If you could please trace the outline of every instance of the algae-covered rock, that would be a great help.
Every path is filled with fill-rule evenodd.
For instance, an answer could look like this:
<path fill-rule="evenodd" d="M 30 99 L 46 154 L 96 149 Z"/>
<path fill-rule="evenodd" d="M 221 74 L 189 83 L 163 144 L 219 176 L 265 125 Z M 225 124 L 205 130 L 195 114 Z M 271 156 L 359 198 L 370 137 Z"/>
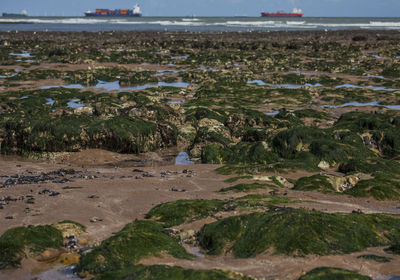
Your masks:
<path fill-rule="evenodd" d="M 125 279 L 146 280 L 197 280 L 201 279 L 214 280 L 252 280 L 253 278 L 242 274 L 231 272 L 216 270 L 200 270 L 184 269 L 180 267 L 159 265 L 149 266 L 137 265 L 121 270 L 106 272 L 94 278 L 96 280 L 121 280 Z"/>
<path fill-rule="evenodd" d="M 177 201 L 169 202 L 158 205 L 151 209 L 146 216 L 149 220 L 150 218 L 162 223 L 168 227 L 178 225 L 188 221 L 195 220 L 207 217 L 210 213 L 217 212 L 225 205 L 224 201 L 218 200 L 179 200 Z"/>
<path fill-rule="evenodd" d="M 71 236 L 78 236 L 85 232 L 86 228 L 82 225 L 78 223 L 71 221 L 66 220 L 53 225 L 53 227 L 59 230 L 62 234 L 63 238 L 65 238 Z"/>
<path fill-rule="evenodd" d="M 121 231 L 116 233 L 111 237 L 103 241 L 99 246 L 89 253 L 82 257 L 77 268 L 77 272 L 95 274 L 102 273 L 108 271 L 126 268 L 135 264 L 145 257 L 156 256 L 166 253 L 177 258 L 190 259 L 192 256 L 186 252 L 184 248 L 179 245 L 178 241 L 169 236 L 167 232 L 161 225 L 151 221 L 135 221 L 125 226 Z"/>
<path fill-rule="evenodd" d="M 376 214 L 372 215 L 348 214 L 330 214 L 321 212 L 274 207 L 268 212 L 229 217 L 204 226 L 199 232 L 198 236 L 199 244 L 210 254 L 218 255 L 228 251 L 240 258 L 247 258 L 252 257 L 272 249 L 275 253 L 288 255 L 301 256 L 312 254 L 320 255 L 345 254 L 361 251 L 369 247 L 390 245 L 392 240 L 399 237 L 400 227 L 399 219 L 389 216 Z"/>
<path fill-rule="evenodd" d="M 300 277 L 299 280 L 337 280 L 341 279 L 346 280 L 371 280 L 372 278 L 358 274 L 357 272 L 347 270 L 339 268 L 323 267 L 313 269 L 306 274 Z"/>
<path fill-rule="evenodd" d="M 25 251 L 29 254 L 41 253 L 50 248 L 60 248 L 63 244 L 63 237 L 61 232 L 57 229 L 48 225 L 43 226 L 35 226 L 13 228 L 6 231 L 0 238 L 0 269 L 19 266 L 22 258 L 26 257 Z"/>

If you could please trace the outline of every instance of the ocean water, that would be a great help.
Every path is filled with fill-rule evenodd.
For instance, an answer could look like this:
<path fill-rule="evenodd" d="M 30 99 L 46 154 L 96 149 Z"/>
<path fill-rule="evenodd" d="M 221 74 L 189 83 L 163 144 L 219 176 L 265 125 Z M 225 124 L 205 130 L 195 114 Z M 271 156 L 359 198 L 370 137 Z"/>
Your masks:
<path fill-rule="evenodd" d="M 211 31 L 219 32 L 222 31 L 262 31 L 269 30 L 273 31 L 280 30 L 347 30 L 351 29 L 394 30 L 400 30 L 400 18 L 321 18 L 315 17 L 293 18 L 273 18 L 251 17 L 200 17 L 194 18 L 172 17 L 153 17 L 131 18 L 97 18 L 75 17 L 39 17 L 17 18 L 6 18 L 0 17 L 0 31 L 73 31 L 77 32 L 82 31 L 96 32 L 103 31 L 143 31 L 147 30 L 158 31 L 188 31 L 192 32 Z"/>

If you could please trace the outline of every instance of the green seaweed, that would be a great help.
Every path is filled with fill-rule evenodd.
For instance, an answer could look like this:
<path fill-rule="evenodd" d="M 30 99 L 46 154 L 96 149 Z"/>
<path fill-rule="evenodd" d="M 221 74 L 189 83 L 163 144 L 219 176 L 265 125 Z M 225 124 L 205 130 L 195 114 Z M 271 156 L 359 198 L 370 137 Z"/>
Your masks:
<path fill-rule="evenodd" d="M 195 220 L 207 217 L 210 213 L 217 212 L 224 206 L 225 202 L 218 200 L 179 200 L 177 201 L 169 202 L 158 205 L 149 211 L 146 216 L 147 219 L 154 219 L 159 222 L 163 223 L 167 227 L 181 224 L 188 221 Z"/>
<path fill-rule="evenodd" d="M 63 238 L 61 232 L 53 227 L 48 225 L 43 226 L 33 226 L 12 228 L 6 231 L 0 238 L 0 270 L 9 267 L 15 267 L 20 265 L 21 261 L 25 256 L 25 249 L 32 253 L 38 253 L 42 252 L 48 248 L 60 248 L 63 244 Z"/>
<path fill-rule="evenodd" d="M 136 265 L 125 269 L 110 272 L 106 272 L 94 278 L 96 280 L 117 280 L 121 279 L 152 280 L 251 280 L 251 277 L 239 275 L 233 273 L 216 270 L 200 270 L 184 269 L 180 267 L 174 266 L 157 265 L 151 266 Z"/>
<path fill-rule="evenodd" d="M 381 263 L 386 263 L 391 261 L 391 259 L 383 256 L 380 256 L 371 254 L 367 254 L 365 255 L 361 255 L 356 258 L 361 259 L 370 260 Z"/>
<path fill-rule="evenodd" d="M 192 255 L 188 254 L 183 247 L 180 246 L 176 240 L 169 236 L 167 232 L 160 224 L 150 221 L 135 221 L 126 225 L 123 229 L 104 241 L 92 251 L 82 257 L 76 269 L 77 272 L 87 272 L 93 274 L 97 274 L 129 267 L 138 263 L 141 259 L 152 256 L 157 256 L 163 253 L 167 253 L 174 257 L 184 259 L 191 259 Z"/>
<path fill-rule="evenodd" d="M 251 214 L 226 218 L 205 226 L 199 231 L 198 238 L 200 244 L 209 254 L 218 255 L 225 251 L 232 251 L 235 256 L 241 258 L 251 258 L 272 248 L 278 254 L 301 256 L 312 254 L 320 255 L 343 254 L 361 251 L 369 247 L 384 246 L 389 244 L 395 239 L 399 237 L 400 231 L 400 224 L 398 219 L 389 216 L 377 214 L 370 215 L 348 214 L 329 214 L 315 211 L 299 210 L 288 208 L 273 208 L 268 212 Z"/>
<path fill-rule="evenodd" d="M 310 271 L 306 274 L 300 277 L 299 280 L 323 280 L 321 279 L 328 280 L 371 280 L 372 278 L 365 276 L 359 274 L 353 271 L 346 270 L 341 268 L 323 267 L 319 267 Z"/>

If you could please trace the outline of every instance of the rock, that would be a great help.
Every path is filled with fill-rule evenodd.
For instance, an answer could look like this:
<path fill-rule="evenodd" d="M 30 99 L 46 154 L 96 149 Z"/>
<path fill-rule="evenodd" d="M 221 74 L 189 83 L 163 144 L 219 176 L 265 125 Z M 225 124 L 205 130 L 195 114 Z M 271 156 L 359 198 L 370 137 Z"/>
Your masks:
<path fill-rule="evenodd" d="M 74 114 L 80 115 L 83 114 L 89 115 L 93 115 L 94 110 L 93 107 L 87 106 L 83 107 L 77 108 L 74 109 Z"/>
<path fill-rule="evenodd" d="M 48 249 L 43 252 L 36 257 L 35 258 L 37 261 L 44 262 L 50 261 L 60 256 L 62 252 L 63 251 L 61 251 L 57 249 L 51 248 L 49 249 Z"/>
<path fill-rule="evenodd" d="M 184 189 L 180 189 L 170 188 L 170 191 L 175 192 L 186 192 L 186 190 Z"/>
<path fill-rule="evenodd" d="M 87 197 L 90 199 L 97 199 L 100 197 L 96 195 L 91 195 Z"/>
<path fill-rule="evenodd" d="M 78 236 L 85 232 L 81 229 L 81 227 L 73 223 L 63 222 L 65 223 L 60 223 L 52 225 L 55 228 L 61 231 L 63 237 L 66 238 L 70 236 Z"/>
<path fill-rule="evenodd" d="M 358 176 L 353 175 L 342 177 L 330 175 L 327 175 L 327 177 L 329 181 L 332 185 L 336 192 L 343 192 L 354 187 L 359 181 L 360 180 Z"/>
<path fill-rule="evenodd" d="M 347 176 L 347 180 L 350 184 L 354 186 L 358 183 L 360 179 L 356 176 Z"/>
<path fill-rule="evenodd" d="M 325 161 L 321 161 L 318 165 L 319 168 L 323 170 L 326 170 L 330 168 L 330 164 L 329 163 Z"/>
<path fill-rule="evenodd" d="M 90 219 L 90 223 L 91 221 L 93 223 L 102 221 L 102 219 L 98 217 L 93 217 Z"/>
<path fill-rule="evenodd" d="M 256 175 L 255 177 L 254 175 L 252 179 L 254 180 L 261 181 L 268 181 L 266 182 L 272 181 L 272 178 L 269 176 L 261 176 Z"/>
<path fill-rule="evenodd" d="M 10 220 L 15 218 L 12 216 L 6 216 L 5 219 L 9 219 Z"/>

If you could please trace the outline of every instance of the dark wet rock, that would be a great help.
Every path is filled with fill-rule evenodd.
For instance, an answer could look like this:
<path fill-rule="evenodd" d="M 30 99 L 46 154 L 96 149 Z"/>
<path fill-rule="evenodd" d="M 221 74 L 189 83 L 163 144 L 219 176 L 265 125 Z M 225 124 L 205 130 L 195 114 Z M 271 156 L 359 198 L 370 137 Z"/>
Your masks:
<path fill-rule="evenodd" d="M 143 172 L 142 177 L 146 177 L 151 178 L 156 176 L 147 172 L 145 173 L 144 174 Z"/>
<path fill-rule="evenodd" d="M 0 210 L 5 208 L 3 206 L 1 203 L 0 205 Z"/>
<path fill-rule="evenodd" d="M 49 193 L 49 195 L 52 191 L 49 189 L 44 189 L 38 192 L 39 196 L 40 195 Z"/>
<path fill-rule="evenodd" d="M 185 189 L 181 189 L 172 188 L 168 189 L 173 192 L 186 192 L 186 190 Z"/>
<path fill-rule="evenodd" d="M 353 210 L 352 213 L 357 214 L 364 214 L 364 212 L 360 209 L 355 209 L 357 210 Z"/>
<path fill-rule="evenodd" d="M 146 172 L 140 169 L 135 169 L 131 172 L 140 173 Z"/>
<path fill-rule="evenodd" d="M 57 196 L 61 194 L 58 192 L 53 191 L 48 195 L 51 196 Z"/>
<path fill-rule="evenodd" d="M 30 198 L 26 200 L 26 203 L 29 204 L 35 204 L 35 199 L 34 198 Z"/>
<path fill-rule="evenodd" d="M 100 197 L 96 195 L 91 195 L 87 197 L 90 199 L 97 199 Z"/>
<path fill-rule="evenodd" d="M 10 219 L 8 220 L 13 219 L 15 218 L 12 216 L 6 216 L 5 219 Z"/>
<path fill-rule="evenodd" d="M 67 241 L 64 245 L 64 247 L 68 249 L 68 250 L 72 250 L 77 249 L 78 240 L 76 236 L 73 235 L 71 236 L 66 237 Z"/>

